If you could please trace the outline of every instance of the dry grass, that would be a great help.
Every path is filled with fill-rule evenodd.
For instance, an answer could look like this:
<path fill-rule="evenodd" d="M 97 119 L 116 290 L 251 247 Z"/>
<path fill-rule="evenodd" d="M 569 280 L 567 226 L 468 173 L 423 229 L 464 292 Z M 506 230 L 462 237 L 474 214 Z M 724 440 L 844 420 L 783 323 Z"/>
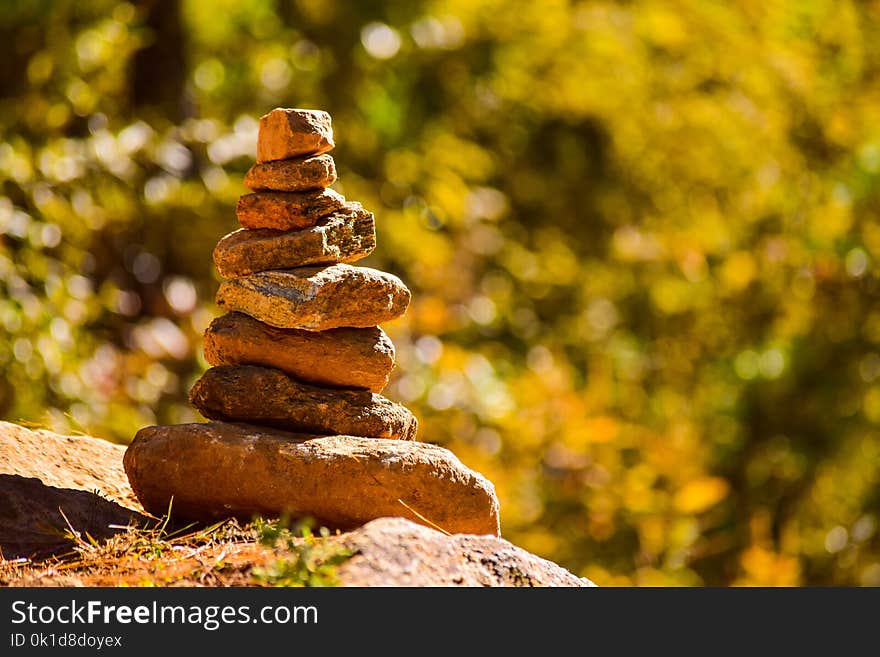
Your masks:
<path fill-rule="evenodd" d="M 72 548 L 69 552 L 38 561 L 22 559 L 0 561 L 0 586 L 311 586 L 336 584 L 334 566 L 348 557 L 324 531 L 317 539 L 306 526 L 299 525 L 291 530 L 284 521 L 267 522 L 259 520 L 243 525 L 232 519 L 207 526 L 169 527 L 167 516 L 150 527 L 119 527 L 119 533 L 101 542 L 68 527 L 68 535 Z"/>

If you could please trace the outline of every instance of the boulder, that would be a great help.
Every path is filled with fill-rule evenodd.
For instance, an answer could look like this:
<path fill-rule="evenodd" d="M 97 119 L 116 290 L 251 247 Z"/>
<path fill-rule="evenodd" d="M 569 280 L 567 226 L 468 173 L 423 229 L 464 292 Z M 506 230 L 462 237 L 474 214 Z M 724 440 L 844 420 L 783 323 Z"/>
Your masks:
<path fill-rule="evenodd" d="M 304 382 L 327 387 L 363 388 L 378 393 L 387 385 L 389 376 L 395 364 L 395 350 L 392 342 L 380 327 L 360 328 L 340 328 L 323 331 L 311 331 L 275 328 L 242 313 L 232 312 L 215 319 L 204 333 L 204 356 L 210 365 L 257 365 L 277 368 Z"/>
<path fill-rule="evenodd" d="M 190 401 L 205 417 L 217 420 L 249 422 L 299 432 L 318 434 L 349 434 L 363 437 L 414 440 L 417 433 L 417 419 L 408 409 L 377 394 L 362 390 L 323 388 L 297 381 L 278 369 L 250 366 L 220 366 L 209 369 L 194 385 L 190 393 Z"/>
<path fill-rule="evenodd" d="M 371 327 L 403 315 L 410 301 L 410 291 L 399 278 L 391 274 L 373 269 L 342 264 L 321 267 L 307 267 L 289 270 L 260 272 L 224 281 L 217 290 L 216 303 L 224 309 L 242 312 L 275 327 L 304 329 L 318 331 L 341 327 Z"/>
<path fill-rule="evenodd" d="M 241 227 L 253 229 L 265 228 L 280 230 L 288 230 L 304 228 L 315 225 L 320 218 L 342 209 L 345 204 L 345 198 L 331 189 L 320 189 L 304 192 L 263 192 L 247 194 L 240 197 L 235 210 Z"/>
<path fill-rule="evenodd" d="M 322 155 L 259 163 L 252 166 L 246 174 L 244 180 L 245 185 L 253 191 L 267 191 L 300 192 L 327 187 L 334 183 L 337 177 L 334 160 L 328 153 Z"/>
<path fill-rule="evenodd" d="M 140 513 L 140 507 L 120 466 L 125 447 L 86 436 L 65 436 L 42 430 L 34 431 L 6 422 L 0 422 L 0 554 L 7 559 L 23 557 L 43 557 L 70 550 L 73 544 L 68 532 L 73 531 L 99 539 L 109 537 L 127 524 L 142 525 L 150 519 Z"/>
<path fill-rule="evenodd" d="M 343 586 L 393 586 L 414 587 L 418 586 L 515 587 L 595 587 L 590 580 L 578 577 L 559 565 L 536 556 L 496 536 L 465 534 L 446 535 L 436 530 L 399 517 L 372 520 L 359 529 L 339 536 L 326 539 L 342 545 L 353 555 L 337 567 L 337 576 Z"/>
<path fill-rule="evenodd" d="M 240 229 L 227 235 L 220 240 L 213 251 L 213 260 L 218 272 L 225 278 L 240 276 L 261 271 L 293 268 L 303 266 L 356 261 L 369 255 L 376 246 L 374 215 L 357 203 L 351 203 L 345 208 L 319 220 L 314 227 L 290 231 L 281 231 L 270 229 Z"/>
<path fill-rule="evenodd" d="M 326 111 L 276 108 L 260 118 L 259 124 L 257 148 L 257 162 L 262 162 L 287 159 L 307 155 L 313 155 L 328 152 L 334 148 L 333 134 L 330 115 Z"/>
<path fill-rule="evenodd" d="M 398 516 L 452 533 L 499 534 L 499 506 L 492 483 L 463 465 L 449 450 L 423 443 L 341 436 L 314 437 L 274 431 L 248 425 L 213 422 L 200 424 L 147 427 L 139 431 L 125 454 L 125 468 L 136 494 L 146 509 L 162 513 L 173 499 L 172 514 L 185 519 L 207 520 L 235 515 L 247 518 L 255 514 L 309 516 L 322 524 L 339 529 L 353 528 L 382 516 Z"/>

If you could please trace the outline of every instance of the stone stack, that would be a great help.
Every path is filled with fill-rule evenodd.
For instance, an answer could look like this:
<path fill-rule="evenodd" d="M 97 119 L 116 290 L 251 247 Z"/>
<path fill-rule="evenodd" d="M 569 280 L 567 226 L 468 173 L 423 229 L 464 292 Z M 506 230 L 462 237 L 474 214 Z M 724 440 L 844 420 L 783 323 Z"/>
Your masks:
<path fill-rule="evenodd" d="M 369 255 L 375 247 L 374 214 L 328 188 L 336 179 L 330 114 L 312 110 L 276 109 L 260 119 L 256 164 L 245 175 L 245 185 L 253 192 L 240 197 L 236 211 L 241 228 L 220 239 L 214 251 L 214 264 L 224 280 L 215 302 L 228 313 L 214 320 L 205 333 L 204 351 L 211 368 L 193 386 L 189 400 L 211 422 L 143 428 L 126 451 L 124 463 L 132 487 L 147 511 L 163 515 L 171 505 L 173 515 L 203 521 L 227 516 L 278 515 L 308 516 L 339 529 L 351 528 L 382 516 L 400 516 L 453 533 L 499 534 L 498 504 L 492 483 L 464 466 L 449 450 L 416 441 L 417 420 L 407 408 L 380 395 L 394 366 L 395 347 L 378 325 L 403 315 L 411 296 L 401 279 L 388 273 L 349 264 Z"/>

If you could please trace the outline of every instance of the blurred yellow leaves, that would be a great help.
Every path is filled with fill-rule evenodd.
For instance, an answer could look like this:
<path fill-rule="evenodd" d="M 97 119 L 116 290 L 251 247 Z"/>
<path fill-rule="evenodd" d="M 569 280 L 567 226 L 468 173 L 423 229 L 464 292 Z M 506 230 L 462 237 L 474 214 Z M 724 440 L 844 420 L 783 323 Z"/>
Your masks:
<path fill-rule="evenodd" d="M 744 573 L 742 577 L 733 583 L 737 585 L 762 586 L 794 586 L 800 583 L 800 566 L 797 558 L 777 553 L 759 546 L 752 546 L 744 551 L 740 560 Z"/>
<path fill-rule="evenodd" d="M 677 492 L 674 499 L 675 506 L 680 512 L 688 514 L 695 514 L 703 512 L 722 501 L 727 495 L 730 489 L 728 482 L 720 477 L 702 477 L 688 483 Z"/>
<path fill-rule="evenodd" d="M 863 412 L 868 420 L 876 424 L 880 424 L 880 386 L 874 385 L 869 388 L 865 393 L 862 405 Z"/>
<path fill-rule="evenodd" d="M 607 416 L 598 416 L 589 418 L 584 422 L 582 435 L 585 442 L 590 443 L 605 443 L 613 441 L 618 437 L 620 429 L 619 423 L 615 418 Z"/>
<path fill-rule="evenodd" d="M 743 290 L 752 282 L 758 273 L 758 269 L 754 259 L 750 253 L 744 251 L 740 251 L 733 254 L 726 259 L 721 270 L 721 281 L 728 290 L 735 293 Z"/>

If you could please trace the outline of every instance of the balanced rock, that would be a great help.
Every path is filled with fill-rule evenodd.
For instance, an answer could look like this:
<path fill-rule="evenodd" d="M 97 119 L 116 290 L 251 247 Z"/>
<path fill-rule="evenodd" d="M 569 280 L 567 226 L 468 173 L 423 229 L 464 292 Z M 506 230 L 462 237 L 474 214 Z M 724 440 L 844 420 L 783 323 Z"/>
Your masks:
<path fill-rule="evenodd" d="M 297 381 L 278 369 L 253 366 L 218 366 L 210 369 L 195 383 L 190 393 L 190 401 L 205 417 L 217 420 L 246 422 L 313 434 L 344 434 L 375 438 L 415 440 L 418 424 L 414 415 L 406 408 L 380 395 L 363 390 L 323 388 Z"/>
<path fill-rule="evenodd" d="M 345 208 L 319 220 L 314 227 L 292 231 L 279 231 L 271 229 L 240 229 L 227 235 L 219 241 L 213 252 L 214 263 L 221 276 L 229 278 L 261 271 L 293 268 L 309 265 L 356 261 L 369 255 L 376 246 L 374 215 L 357 203 L 349 203 Z"/>
<path fill-rule="evenodd" d="M 236 213 L 240 224 L 245 228 L 255 229 L 264 228 L 283 230 L 299 229 L 314 226 L 320 218 L 342 209 L 345 204 L 345 198 L 331 189 L 321 189 L 304 192 L 263 192 L 247 194 L 240 197 L 237 204 Z"/>
<path fill-rule="evenodd" d="M 335 182 L 337 178 L 334 160 L 328 153 L 322 155 L 259 163 L 252 166 L 246 174 L 244 180 L 245 185 L 253 191 L 268 191 L 299 192 L 327 187 Z"/>
<path fill-rule="evenodd" d="M 328 152 L 334 148 L 333 135 L 330 116 L 327 112 L 318 110 L 289 109 L 277 108 L 260 118 L 257 147 L 257 162 L 262 162 L 287 159 L 307 155 L 313 155 Z"/>
<path fill-rule="evenodd" d="M 275 328 L 241 313 L 232 312 L 213 320 L 204 335 L 204 352 L 206 360 L 213 366 L 228 365 L 255 365 L 277 368 L 302 381 L 320 386 L 362 388 L 379 393 L 386 386 L 395 362 L 395 350 L 391 341 L 380 327 L 362 328 L 340 328 L 323 331 L 311 331 Z"/>
<path fill-rule="evenodd" d="M 324 524 L 341 529 L 354 528 L 378 517 L 397 516 L 453 533 L 499 534 L 499 506 L 492 483 L 463 465 L 449 450 L 423 443 L 372 439 L 340 435 L 319 437 L 283 433 L 247 425 L 214 422 L 201 424 L 148 427 L 139 431 L 125 454 L 124 465 L 133 489 L 146 509 L 163 515 L 171 501 L 174 516 L 204 521 L 233 515 L 248 518 L 255 514 L 309 516 Z"/>
<path fill-rule="evenodd" d="M 410 292 L 399 278 L 391 274 L 373 269 L 342 264 L 323 267 L 306 267 L 289 270 L 260 272 L 224 281 L 217 290 L 216 303 L 225 309 L 243 312 L 270 325 L 281 328 L 295 328 L 318 331 L 341 327 L 369 327 L 397 318 L 405 312 L 410 300 Z"/>

